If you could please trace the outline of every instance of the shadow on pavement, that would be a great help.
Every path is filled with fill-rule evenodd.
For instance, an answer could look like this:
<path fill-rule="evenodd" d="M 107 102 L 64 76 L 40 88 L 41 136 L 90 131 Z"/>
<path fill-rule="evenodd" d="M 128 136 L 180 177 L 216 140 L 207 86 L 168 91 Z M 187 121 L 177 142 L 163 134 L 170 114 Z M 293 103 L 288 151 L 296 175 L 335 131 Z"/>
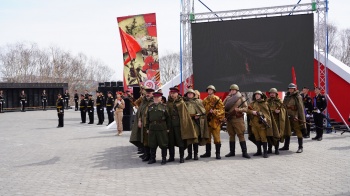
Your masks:
<path fill-rule="evenodd" d="M 60 158 L 56 156 L 57 157 L 54 157 L 48 160 L 35 163 L 28 164 L 17 166 L 14 167 L 19 167 L 34 166 L 39 166 L 46 165 L 50 165 L 54 164 L 60 160 Z"/>
<path fill-rule="evenodd" d="M 339 150 L 337 151 L 346 150 L 350 150 L 350 146 L 347 146 L 343 147 L 333 147 L 328 150 Z"/>

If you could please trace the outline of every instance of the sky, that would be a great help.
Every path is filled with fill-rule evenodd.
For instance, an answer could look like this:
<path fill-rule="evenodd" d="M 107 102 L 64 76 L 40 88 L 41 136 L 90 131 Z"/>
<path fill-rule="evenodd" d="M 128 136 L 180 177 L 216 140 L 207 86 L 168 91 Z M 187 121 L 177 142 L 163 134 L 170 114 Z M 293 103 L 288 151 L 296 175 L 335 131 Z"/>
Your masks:
<path fill-rule="evenodd" d="M 122 16 L 135 15 L 149 13 L 156 13 L 159 54 L 160 58 L 168 53 L 180 51 L 180 24 L 181 0 L 0 0 L 0 47 L 5 45 L 23 41 L 37 43 L 41 49 L 54 45 L 75 54 L 82 52 L 88 56 L 102 61 L 116 72 L 112 77 L 110 81 L 115 81 L 122 80 L 123 60 L 119 33 L 116 18 Z M 296 4 L 299 0 L 202 0 L 208 7 L 214 11 L 221 11 Z M 350 16 L 350 1 L 346 0 L 329 0 L 329 20 L 341 29 L 350 28 L 350 23 L 347 21 Z M 200 4 L 198 0 L 194 0 L 194 5 L 195 13 L 208 12 L 207 8 Z M 312 0 L 301 0 L 301 3 L 310 3 Z"/>

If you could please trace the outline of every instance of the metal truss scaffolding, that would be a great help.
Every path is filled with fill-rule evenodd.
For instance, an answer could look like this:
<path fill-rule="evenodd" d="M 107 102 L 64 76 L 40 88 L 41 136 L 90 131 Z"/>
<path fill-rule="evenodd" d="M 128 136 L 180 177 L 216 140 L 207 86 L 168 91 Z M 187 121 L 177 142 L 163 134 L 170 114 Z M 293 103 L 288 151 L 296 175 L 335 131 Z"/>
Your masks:
<path fill-rule="evenodd" d="M 270 17 L 291 15 L 311 13 L 315 12 L 317 16 L 315 22 L 315 47 L 317 51 L 316 57 L 319 63 L 318 66 L 318 85 L 327 95 L 327 63 L 328 57 L 327 46 L 328 42 L 327 31 L 327 23 L 328 1 L 315 0 L 311 3 L 279 6 L 236 10 L 199 13 L 194 13 L 193 4 L 191 4 L 191 0 L 182 0 L 182 10 L 180 18 L 182 32 L 181 49 L 182 57 L 181 61 L 182 71 L 182 77 L 181 81 L 184 82 L 184 90 L 186 90 L 188 84 L 192 84 L 191 79 L 185 80 L 193 74 L 192 51 L 192 46 L 191 23 L 210 22 L 229 20 L 236 20 L 254 18 Z"/>

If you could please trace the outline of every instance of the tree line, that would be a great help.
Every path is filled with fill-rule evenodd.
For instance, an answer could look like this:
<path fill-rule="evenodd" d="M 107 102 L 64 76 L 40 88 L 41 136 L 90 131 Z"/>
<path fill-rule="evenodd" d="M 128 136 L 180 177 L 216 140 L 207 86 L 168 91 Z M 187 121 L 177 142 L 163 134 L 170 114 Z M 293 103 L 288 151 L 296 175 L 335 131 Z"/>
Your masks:
<path fill-rule="evenodd" d="M 81 92 L 86 89 L 90 91 L 96 90 L 98 86 L 98 82 L 110 81 L 111 77 L 114 73 L 113 69 L 112 69 L 99 59 L 89 58 L 84 54 L 80 53 L 75 55 L 56 46 L 51 46 L 47 48 L 40 48 L 36 43 L 18 42 L 19 43 L 10 44 L 0 47 L 0 73 L 2 82 L 21 83 L 68 83 L 70 94 L 76 89 Z"/>

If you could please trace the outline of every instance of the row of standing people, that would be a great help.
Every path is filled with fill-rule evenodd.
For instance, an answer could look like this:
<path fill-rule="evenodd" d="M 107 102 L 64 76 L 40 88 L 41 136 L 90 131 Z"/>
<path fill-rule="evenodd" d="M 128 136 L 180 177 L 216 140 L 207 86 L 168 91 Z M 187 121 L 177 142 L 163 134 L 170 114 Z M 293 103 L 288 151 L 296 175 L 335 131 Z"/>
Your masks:
<path fill-rule="evenodd" d="M 305 112 L 301 96 L 295 84 L 290 84 L 286 96 L 283 101 L 278 96 L 277 89 L 273 88 L 269 91 L 270 98 L 260 91 L 256 91 L 253 95 L 252 101 L 248 106 L 247 99 L 240 93 L 238 85 L 234 84 L 230 86 L 230 93 L 223 102 L 219 97 L 215 95 L 215 87 L 211 85 L 207 87 L 208 96 L 202 101 L 196 97 L 194 92 L 191 88 L 185 95 L 185 97 L 180 96 L 178 88 L 171 88 L 169 99 L 166 105 L 160 103 L 160 99 L 161 93 L 157 92 L 152 95 L 153 89 L 146 89 L 145 95 L 139 99 L 140 103 L 136 121 L 135 121 L 130 138 L 130 142 L 134 144 L 143 151 L 142 160 L 151 164 L 155 162 L 155 153 L 158 146 L 162 149 L 162 164 L 169 162 L 174 161 L 175 150 L 175 146 L 179 147 L 180 163 L 190 159 L 198 160 L 198 145 L 205 145 L 206 151 L 200 158 L 211 157 L 211 148 L 212 150 L 211 138 L 213 137 L 215 148 L 215 155 L 216 159 L 221 159 L 220 152 L 221 147 L 220 132 L 222 122 L 226 122 L 227 127 L 227 131 L 230 137 L 229 147 L 230 151 L 225 157 L 235 156 L 235 138 L 238 137 L 243 157 L 249 159 L 246 142 L 244 136 L 245 127 L 244 122 L 243 113 L 247 113 L 249 124 L 248 128 L 249 138 L 257 147 L 257 151 L 253 156 L 262 156 L 267 159 L 269 153 L 272 153 L 272 146 L 275 146 L 275 154 L 279 154 L 279 150 L 289 150 L 291 131 L 295 131 L 298 138 L 298 148 L 297 153 L 303 152 L 303 136 L 302 131 L 306 129 Z M 315 108 L 312 110 L 318 114 L 324 110 L 324 108 Z M 188 156 L 184 159 L 184 150 L 188 148 Z M 166 161 L 167 149 L 169 150 L 169 159 Z M 279 143 L 284 143 L 283 147 L 279 149 Z"/>
<path fill-rule="evenodd" d="M 19 100 L 21 105 L 21 112 L 25 112 L 26 111 L 27 99 L 27 95 L 24 90 L 22 90 L 19 96 Z M 43 90 L 40 96 L 41 104 L 43 111 L 46 111 L 46 108 L 48 104 L 48 95 L 46 92 L 46 90 Z M 62 94 L 61 97 L 64 103 L 63 106 L 64 108 L 68 109 L 69 105 L 69 100 L 70 96 L 68 92 L 68 90 L 66 90 L 62 98 Z M 3 93 L 3 90 L 0 90 L 0 113 L 3 113 L 4 111 L 5 97 Z"/>

